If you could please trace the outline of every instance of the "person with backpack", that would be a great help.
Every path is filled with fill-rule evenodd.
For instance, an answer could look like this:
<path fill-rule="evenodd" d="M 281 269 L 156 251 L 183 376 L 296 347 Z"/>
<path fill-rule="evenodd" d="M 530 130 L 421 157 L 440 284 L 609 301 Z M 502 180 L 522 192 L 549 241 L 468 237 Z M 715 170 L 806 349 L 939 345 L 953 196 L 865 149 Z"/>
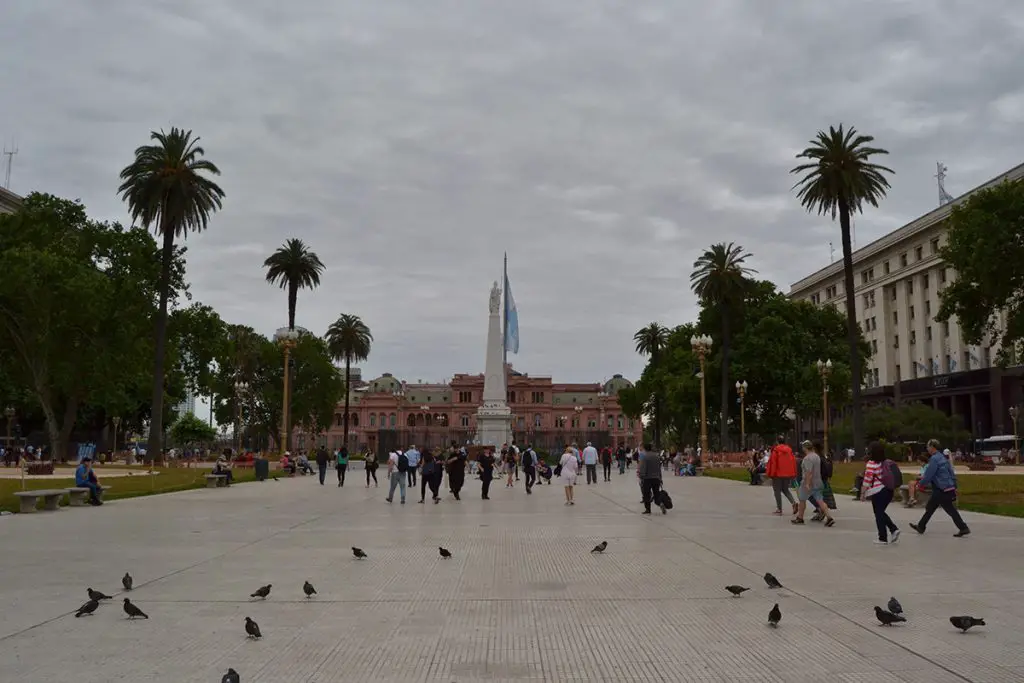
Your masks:
<path fill-rule="evenodd" d="M 421 495 L 420 504 L 425 503 L 425 495 L 427 487 L 429 486 L 433 495 L 434 504 L 440 502 L 437 493 L 439 482 L 435 482 L 439 467 L 430 449 L 425 447 L 422 453 L 422 463 L 420 483 Z"/>
<path fill-rule="evenodd" d="M 791 523 L 799 525 L 805 523 L 803 517 L 808 502 L 826 519 L 825 526 L 832 527 L 836 522 L 830 515 L 828 507 L 823 501 L 824 484 L 822 474 L 822 462 L 813 443 L 805 440 L 802 445 L 804 456 L 801 460 L 801 482 L 798 490 L 799 502 L 798 511 Z"/>
<path fill-rule="evenodd" d="M 527 444 L 525 450 L 522 455 L 522 464 L 525 477 L 525 489 L 527 494 L 532 494 L 532 488 L 535 484 L 537 480 L 537 468 L 538 460 L 537 455 L 531 444 Z"/>
<path fill-rule="evenodd" d="M 921 535 L 925 532 L 927 524 L 936 510 L 940 507 L 947 513 L 957 527 L 958 532 L 953 536 L 959 538 L 971 534 L 970 530 L 954 505 L 957 495 L 957 482 L 955 472 L 948 455 L 939 450 L 939 442 L 932 438 L 927 444 L 927 449 L 930 455 L 927 465 L 919 483 L 920 487 L 930 487 L 932 492 L 926 505 L 925 511 L 918 523 L 909 525 Z"/>
<path fill-rule="evenodd" d="M 394 494 L 396 488 L 400 489 L 401 504 L 405 504 L 406 500 L 406 490 L 407 474 L 409 467 L 409 461 L 404 452 L 396 451 L 389 455 L 387 466 L 388 475 L 390 483 L 388 495 L 386 499 L 388 503 L 392 503 Z"/>
<path fill-rule="evenodd" d="M 343 487 L 348 466 L 349 459 L 349 455 L 346 447 L 342 446 L 337 452 L 336 461 L 336 466 L 338 482 L 338 487 Z"/>
<path fill-rule="evenodd" d="M 888 545 L 898 543 L 900 532 L 885 510 L 894 498 L 894 492 L 898 487 L 894 471 L 899 471 L 898 465 L 885 457 L 885 447 L 878 441 L 872 441 L 868 448 L 868 458 L 861 487 L 861 500 L 871 499 L 878 535 L 874 543 L 878 545 Z"/>
<path fill-rule="evenodd" d="M 782 515 L 782 495 L 787 498 L 792 506 L 792 514 L 797 515 L 798 505 L 790 491 L 791 482 L 797 476 L 796 461 L 792 450 L 785 442 L 785 437 L 781 435 L 777 437 L 777 444 L 771 450 L 765 475 L 772 480 L 772 485 L 776 506 L 775 515 Z"/>

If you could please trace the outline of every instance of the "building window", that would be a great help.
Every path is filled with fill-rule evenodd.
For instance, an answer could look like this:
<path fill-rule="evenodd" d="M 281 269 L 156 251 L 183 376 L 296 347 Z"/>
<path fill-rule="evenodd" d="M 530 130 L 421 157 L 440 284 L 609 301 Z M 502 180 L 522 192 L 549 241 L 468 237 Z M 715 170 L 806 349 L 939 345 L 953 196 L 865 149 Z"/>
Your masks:
<path fill-rule="evenodd" d="M 571 428 L 574 429 L 578 429 L 579 427 L 579 422 L 580 422 L 578 417 L 573 417 L 571 421 Z"/>
<path fill-rule="evenodd" d="M 597 426 L 597 420 L 592 418 L 588 420 L 587 427 L 591 429 L 595 429 Z"/>
<path fill-rule="evenodd" d="M 342 426 L 343 422 L 343 416 L 340 414 L 336 414 L 335 417 L 335 426 L 339 426 L 338 427 Z"/>
<path fill-rule="evenodd" d="M 930 241 L 931 251 L 932 254 L 937 254 L 939 250 L 939 238 L 935 238 Z"/>
<path fill-rule="evenodd" d="M 925 272 L 922 276 L 922 286 L 924 290 L 928 290 L 929 288 L 929 274 Z"/>
<path fill-rule="evenodd" d="M 535 404 L 540 404 L 544 403 L 544 392 L 540 392 L 534 391 L 531 395 L 531 402 Z"/>
<path fill-rule="evenodd" d="M 472 398 L 472 391 L 460 391 L 458 395 L 458 399 L 460 403 L 471 403 L 473 399 Z"/>
<path fill-rule="evenodd" d="M 893 311 L 893 323 L 894 325 L 898 325 L 898 311 Z"/>
<path fill-rule="evenodd" d="M 826 300 L 831 300 L 837 296 L 837 285 L 833 285 L 826 288 L 825 292 L 826 296 Z"/>
<path fill-rule="evenodd" d="M 944 366 L 943 371 L 947 373 L 951 371 L 951 356 L 948 354 L 946 354 L 944 360 Z"/>
<path fill-rule="evenodd" d="M 890 300 L 895 302 L 897 298 L 897 294 L 896 287 L 891 287 L 890 290 Z"/>
<path fill-rule="evenodd" d="M 918 378 L 918 364 L 916 361 L 912 363 L 912 376 L 911 374 L 912 379 L 914 379 Z"/>
<path fill-rule="evenodd" d="M 913 295 L 914 291 L 914 286 L 913 281 L 914 280 L 910 279 L 907 282 L 907 291 L 908 295 Z"/>
<path fill-rule="evenodd" d="M 890 273 L 890 263 L 887 259 L 883 264 L 883 271 L 885 275 L 889 275 Z"/>
<path fill-rule="evenodd" d="M 910 307 L 909 305 L 909 319 L 914 321 L 915 317 L 915 308 L 912 304 Z"/>
<path fill-rule="evenodd" d="M 876 355 L 878 351 L 877 340 L 871 340 L 871 345 L 872 353 Z"/>
<path fill-rule="evenodd" d="M 925 301 L 925 310 L 926 316 L 930 317 L 931 313 L 931 307 L 930 300 L 926 300 L 928 301 Z"/>
<path fill-rule="evenodd" d="M 876 319 L 873 315 L 871 319 L 871 325 L 872 331 L 876 331 L 877 329 L 877 323 Z"/>
<path fill-rule="evenodd" d="M 395 413 L 391 413 L 389 417 L 389 421 L 390 427 L 392 427 L 393 428 L 397 426 L 397 416 Z"/>
<path fill-rule="evenodd" d="M 525 426 L 525 418 L 521 416 L 517 418 L 517 427 L 522 430 Z"/>
<path fill-rule="evenodd" d="M 608 429 L 611 430 L 614 428 L 614 417 L 610 415 L 609 415 L 606 420 Z"/>
<path fill-rule="evenodd" d="M 866 284 L 874 280 L 874 272 L 873 268 L 869 268 L 862 272 L 862 283 Z"/>
<path fill-rule="evenodd" d="M 470 416 L 467 414 L 461 414 L 460 417 L 460 425 L 463 427 L 470 427 Z"/>
<path fill-rule="evenodd" d="M 991 366 L 991 349 L 988 347 L 982 347 L 982 356 L 983 366 L 981 367 L 987 368 Z"/>
<path fill-rule="evenodd" d="M 899 335 L 897 334 L 898 335 L 894 335 L 894 346 L 893 344 L 894 349 L 898 349 L 899 347 Z"/>
<path fill-rule="evenodd" d="M 629 430 L 634 430 L 635 426 L 635 424 L 634 419 L 629 419 L 628 426 Z"/>
<path fill-rule="evenodd" d="M 931 341 L 933 338 L 932 327 L 927 325 L 926 330 L 926 340 Z"/>
<path fill-rule="evenodd" d="M 351 427 L 359 427 L 359 417 L 357 413 L 352 413 L 349 417 L 349 423 Z"/>
<path fill-rule="evenodd" d="M 879 369 L 875 367 L 872 371 L 873 376 L 874 386 L 879 386 Z"/>
<path fill-rule="evenodd" d="M 907 265 L 907 253 L 903 252 L 899 257 L 900 265 L 902 267 L 906 267 Z"/>
<path fill-rule="evenodd" d="M 946 269 L 942 267 L 938 274 L 939 283 L 944 284 L 947 279 Z"/>
<path fill-rule="evenodd" d="M 617 428 L 621 431 L 624 427 L 624 420 L 623 416 L 619 415 L 617 418 Z"/>
<path fill-rule="evenodd" d="M 950 333 L 950 329 L 949 322 L 947 321 L 942 323 L 943 336 L 948 337 Z"/>
<path fill-rule="evenodd" d="M 901 367 L 898 363 L 895 366 L 895 381 L 899 382 L 900 380 L 901 382 Z"/>
<path fill-rule="evenodd" d="M 916 330 L 911 330 L 910 333 L 910 344 L 912 345 L 916 344 Z"/>
<path fill-rule="evenodd" d="M 923 247 L 919 246 L 915 248 L 915 260 L 918 261 L 922 260 L 923 256 Z"/>
<path fill-rule="evenodd" d="M 383 413 L 382 412 L 379 416 L 379 424 L 381 428 L 385 428 L 387 425 L 387 416 Z"/>
<path fill-rule="evenodd" d="M 539 429 L 542 425 L 542 417 L 540 414 L 536 414 L 535 413 L 533 423 L 534 421 L 534 427 Z"/>
<path fill-rule="evenodd" d="M 376 426 L 376 415 L 371 413 L 369 417 L 369 425 L 372 427 Z"/>
<path fill-rule="evenodd" d="M 416 415 L 410 413 L 407 417 L 407 427 L 414 427 L 416 424 Z M 422 420 L 422 413 L 420 416 Z"/>

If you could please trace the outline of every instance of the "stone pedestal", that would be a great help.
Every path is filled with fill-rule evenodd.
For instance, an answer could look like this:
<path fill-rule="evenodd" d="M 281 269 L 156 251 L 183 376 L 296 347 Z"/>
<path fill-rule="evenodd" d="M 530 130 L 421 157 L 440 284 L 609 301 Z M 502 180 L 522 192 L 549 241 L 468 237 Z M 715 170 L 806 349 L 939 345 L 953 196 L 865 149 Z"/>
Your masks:
<path fill-rule="evenodd" d="M 504 360 L 504 341 L 499 312 L 500 308 L 501 292 L 496 281 L 491 289 L 484 384 L 483 401 L 477 412 L 477 425 L 476 442 L 482 445 L 499 447 L 503 444 L 511 442 L 511 411 L 507 404 L 506 371 Z"/>

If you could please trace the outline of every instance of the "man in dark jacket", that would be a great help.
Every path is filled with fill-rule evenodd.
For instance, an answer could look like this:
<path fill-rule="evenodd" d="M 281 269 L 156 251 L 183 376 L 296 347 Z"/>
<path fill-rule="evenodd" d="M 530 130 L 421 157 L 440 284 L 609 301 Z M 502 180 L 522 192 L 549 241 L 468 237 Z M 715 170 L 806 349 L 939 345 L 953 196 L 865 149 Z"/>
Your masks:
<path fill-rule="evenodd" d="M 651 450 L 650 444 L 645 444 L 639 455 L 637 473 L 640 480 L 644 506 L 645 510 L 643 514 L 651 514 L 651 502 L 657 500 L 659 505 L 665 515 L 665 507 L 660 504 L 660 493 L 662 482 L 662 469 L 659 454 Z"/>
<path fill-rule="evenodd" d="M 317 451 L 316 460 L 319 472 L 319 481 L 321 485 L 324 485 L 325 477 L 329 460 L 329 455 L 326 449 L 322 444 Z"/>

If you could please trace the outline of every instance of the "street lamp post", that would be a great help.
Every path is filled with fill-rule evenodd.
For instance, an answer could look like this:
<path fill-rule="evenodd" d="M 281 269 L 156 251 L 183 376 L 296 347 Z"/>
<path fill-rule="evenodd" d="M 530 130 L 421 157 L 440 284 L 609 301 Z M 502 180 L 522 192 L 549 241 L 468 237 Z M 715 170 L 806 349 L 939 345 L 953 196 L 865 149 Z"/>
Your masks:
<path fill-rule="evenodd" d="M 287 438 L 289 426 L 290 400 L 290 352 L 295 346 L 300 332 L 295 328 L 279 328 L 275 334 L 275 340 L 283 347 L 284 361 L 283 394 L 280 439 L 280 454 L 283 456 L 287 449 Z"/>
<path fill-rule="evenodd" d="M 691 348 L 698 355 L 700 363 L 700 377 L 701 435 L 700 433 L 702 455 L 705 459 L 709 457 L 707 425 L 706 392 L 706 358 L 711 349 L 713 341 L 709 335 L 691 336 Z"/>
<path fill-rule="evenodd" d="M 235 427 L 236 453 L 236 457 L 241 455 L 242 443 L 242 405 L 243 399 L 248 390 L 248 383 L 240 380 L 234 384 L 236 399 L 236 422 Z"/>
<path fill-rule="evenodd" d="M 832 371 L 833 365 L 830 359 L 823 361 L 819 359 L 816 364 L 819 373 L 822 379 L 823 391 L 823 396 L 822 400 L 823 404 L 823 455 L 827 455 L 829 448 L 828 436 L 829 422 L 828 395 L 829 391 L 828 378 Z"/>
<path fill-rule="evenodd" d="M 1018 420 L 1020 413 L 1018 406 L 1013 406 L 1008 409 L 1013 424 L 1014 434 L 1014 447 L 1016 464 L 1020 464 L 1021 460 L 1018 439 Z"/>
<path fill-rule="evenodd" d="M 745 397 L 748 386 L 747 382 L 744 380 L 735 382 L 735 386 L 739 396 L 740 402 L 741 449 L 745 452 Z"/>

